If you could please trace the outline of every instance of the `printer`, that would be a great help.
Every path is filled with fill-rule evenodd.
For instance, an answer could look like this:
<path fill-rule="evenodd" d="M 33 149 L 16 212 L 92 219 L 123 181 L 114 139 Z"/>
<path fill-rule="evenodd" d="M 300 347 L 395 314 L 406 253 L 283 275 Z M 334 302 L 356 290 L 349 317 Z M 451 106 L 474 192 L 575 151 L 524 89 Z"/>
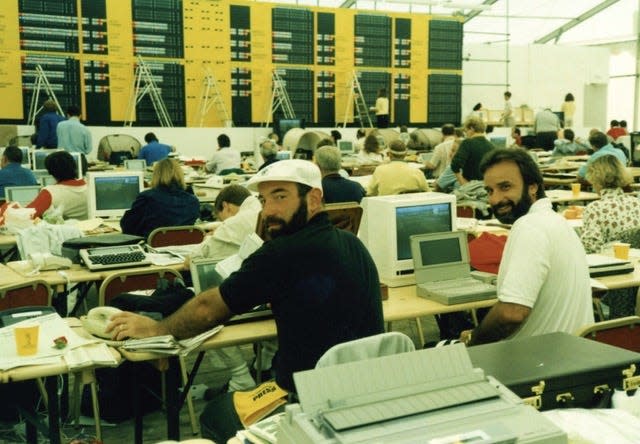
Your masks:
<path fill-rule="evenodd" d="M 399 354 L 295 373 L 294 378 L 300 403 L 286 406 L 285 413 L 278 423 L 277 440 L 278 444 L 427 443 L 432 444 L 475 443 L 536 443 L 561 444 L 567 442 L 567 436 L 562 430 L 492 377 L 486 376 L 481 369 L 474 369 L 466 349 L 461 343 L 456 345 Z"/>

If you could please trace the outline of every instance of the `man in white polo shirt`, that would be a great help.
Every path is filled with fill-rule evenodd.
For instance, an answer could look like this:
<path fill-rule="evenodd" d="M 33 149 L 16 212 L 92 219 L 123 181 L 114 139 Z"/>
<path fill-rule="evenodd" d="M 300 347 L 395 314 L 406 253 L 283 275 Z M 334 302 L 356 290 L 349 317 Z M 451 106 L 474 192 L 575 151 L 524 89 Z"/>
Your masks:
<path fill-rule="evenodd" d="M 473 345 L 520 337 L 525 337 L 560 331 L 572 333 L 582 326 L 594 322 L 588 268 L 585 251 L 577 235 L 564 218 L 553 211 L 551 201 L 545 197 L 542 177 L 538 167 L 526 151 L 519 149 L 496 149 L 485 156 L 480 167 L 494 214 L 501 222 L 513 225 L 505 247 L 498 275 L 498 300 L 477 328 L 462 332 L 460 340 L 468 345 Z"/>

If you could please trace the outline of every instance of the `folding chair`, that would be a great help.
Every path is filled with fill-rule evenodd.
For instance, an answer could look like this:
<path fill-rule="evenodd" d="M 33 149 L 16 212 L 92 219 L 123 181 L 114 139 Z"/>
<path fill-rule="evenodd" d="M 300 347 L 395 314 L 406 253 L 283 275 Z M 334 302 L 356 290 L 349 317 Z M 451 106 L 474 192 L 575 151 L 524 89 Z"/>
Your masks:
<path fill-rule="evenodd" d="M 110 275 L 104 280 L 100 286 L 98 294 L 98 306 L 108 305 L 111 300 L 116 296 L 122 293 L 130 292 L 140 290 L 152 290 L 157 288 L 158 279 L 163 278 L 172 283 L 176 278 L 181 278 L 180 273 L 170 268 L 161 268 L 163 269 L 127 271 L 120 271 Z M 199 432 L 199 424 L 195 414 L 192 400 L 190 396 L 186 396 L 187 405 L 189 412 L 192 430 L 194 435 Z M 183 385 L 187 384 L 188 378 L 184 357 L 180 356 L 179 359 L 181 376 Z"/>
<path fill-rule="evenodd" d="M 0 310 L 29 306 L 50 306 L 52 301 L 52 289 L 46 281 L 37 279 L 6 286 L 0 288 Z"/>
<path fill-rule="evenodd" d="M 628 317 L 620 318 L 607 321 L 599 322 L 585 326 L 578 330 L 575 335 L 590 339 L 636 352 L 640 352 L 640 316 L 630 316 Z"/>
<path fill-rule="evenodd" d="M 205 231 L 199 227 L 193 226 L 175 226 L 173 227 L 160 227 L 155 229 L 149 234 L 147 242 L 150 247 L 159 247 L 179 245 L 199 244 L 204 239 Z"/>
<path fill-rule="evenodd" d="M 397 332 L 388 332 L 338 344 L 327 350 L 321 357 L 316 364 L 316 368 L 320 368 L 357 361 L 401 353 L 415 351 L 415 347 L 411 339 L 403 333 Z"/>

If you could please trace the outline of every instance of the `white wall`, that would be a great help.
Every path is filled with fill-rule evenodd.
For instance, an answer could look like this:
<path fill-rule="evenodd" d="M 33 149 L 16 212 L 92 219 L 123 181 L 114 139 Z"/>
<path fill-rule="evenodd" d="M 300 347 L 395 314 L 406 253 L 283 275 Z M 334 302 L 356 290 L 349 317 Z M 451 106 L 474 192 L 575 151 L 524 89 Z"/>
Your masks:
<path fill-rule="evenodd" d="M 172 128 L 152 127 L 108 127 L 88 126 L 92 136 L 93 150 L 89 156 L 89 160 L 95 160 L 97 155 L 97 149 L 100 139 L 106 135 L 125 134 L 135 137 L 144 145 L 144 135 L 149 132 L 153 132 L 158 138 L 160 142 L 175 146 L 180 155 L 204 157 L 208 159 L 217 148 L 217 136 L 223 133 L 228 135 L 231 140 L 231 147 L 240 151 L 253 151 L 259 144 L 272 130 L 271 128 L 253 127 L 237 128 L 192 128 L 176 127 Z M 357 128 L 310 128 L 310 130 L 321 131 L 329 134 L 332 129 L 337 129 L 345 140 L 355 140 Z M 31 135 L 34 131 L 33 126 L 21 125 L 18 129 L 18 135 Z"/>
<path fill-rule="evenodd" d="M 576 103 L 576 115 L 574 119 L 576 128 L 583 127 L 585 86 L 591 84 L 607 84 L 609 80 L 609 49 L 600 47 L 577 47 L 546 45 L 531 45 L 509 48 L 509 89 L 513 95 L 511 100 L 514 107 L 526 104 L 535 111 L 548 106 L 555 111 L 559 111 L 565 95 L 570 92 L 574 95 Z M 474 61 L 474 59 L 505 60 L 505 47 L 501 45 L 492 45 L 476 44 L 463 47 L 463 57 L 472 60 L 463 62 L 462 117 L 466 117 L 476 103 L 481 102 L 486 109 L 503 109 L 503 94 L 507 80 L 506 64 L 502 62 Z M 606 128 L 607 109 L 597 110 L 601 114 L 602 128 Z M 495 84 L 495 86 L 474 86 L 469 84 Z"/>

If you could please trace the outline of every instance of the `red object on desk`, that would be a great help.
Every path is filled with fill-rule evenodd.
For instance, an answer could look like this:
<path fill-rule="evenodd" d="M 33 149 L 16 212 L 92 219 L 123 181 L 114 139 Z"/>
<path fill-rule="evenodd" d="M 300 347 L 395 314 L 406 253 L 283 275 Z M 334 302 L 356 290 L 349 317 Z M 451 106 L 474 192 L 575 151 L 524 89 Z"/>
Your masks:
<path fill-rule="evenodd" d="M 184 160 L 184 165 L 189 166 L 204 166 L 206 163 L 206 161 L 202 160 L 193 159 L 185 161 Z"/>
<path fill-rule="evenodd" d="M 478 237 L 469 243 L 469 253 L 471 266 L 477 270 L 497 274 L 507 239 L 507 236 L 500 236 L 493 234 L 484 232 Z"/>

